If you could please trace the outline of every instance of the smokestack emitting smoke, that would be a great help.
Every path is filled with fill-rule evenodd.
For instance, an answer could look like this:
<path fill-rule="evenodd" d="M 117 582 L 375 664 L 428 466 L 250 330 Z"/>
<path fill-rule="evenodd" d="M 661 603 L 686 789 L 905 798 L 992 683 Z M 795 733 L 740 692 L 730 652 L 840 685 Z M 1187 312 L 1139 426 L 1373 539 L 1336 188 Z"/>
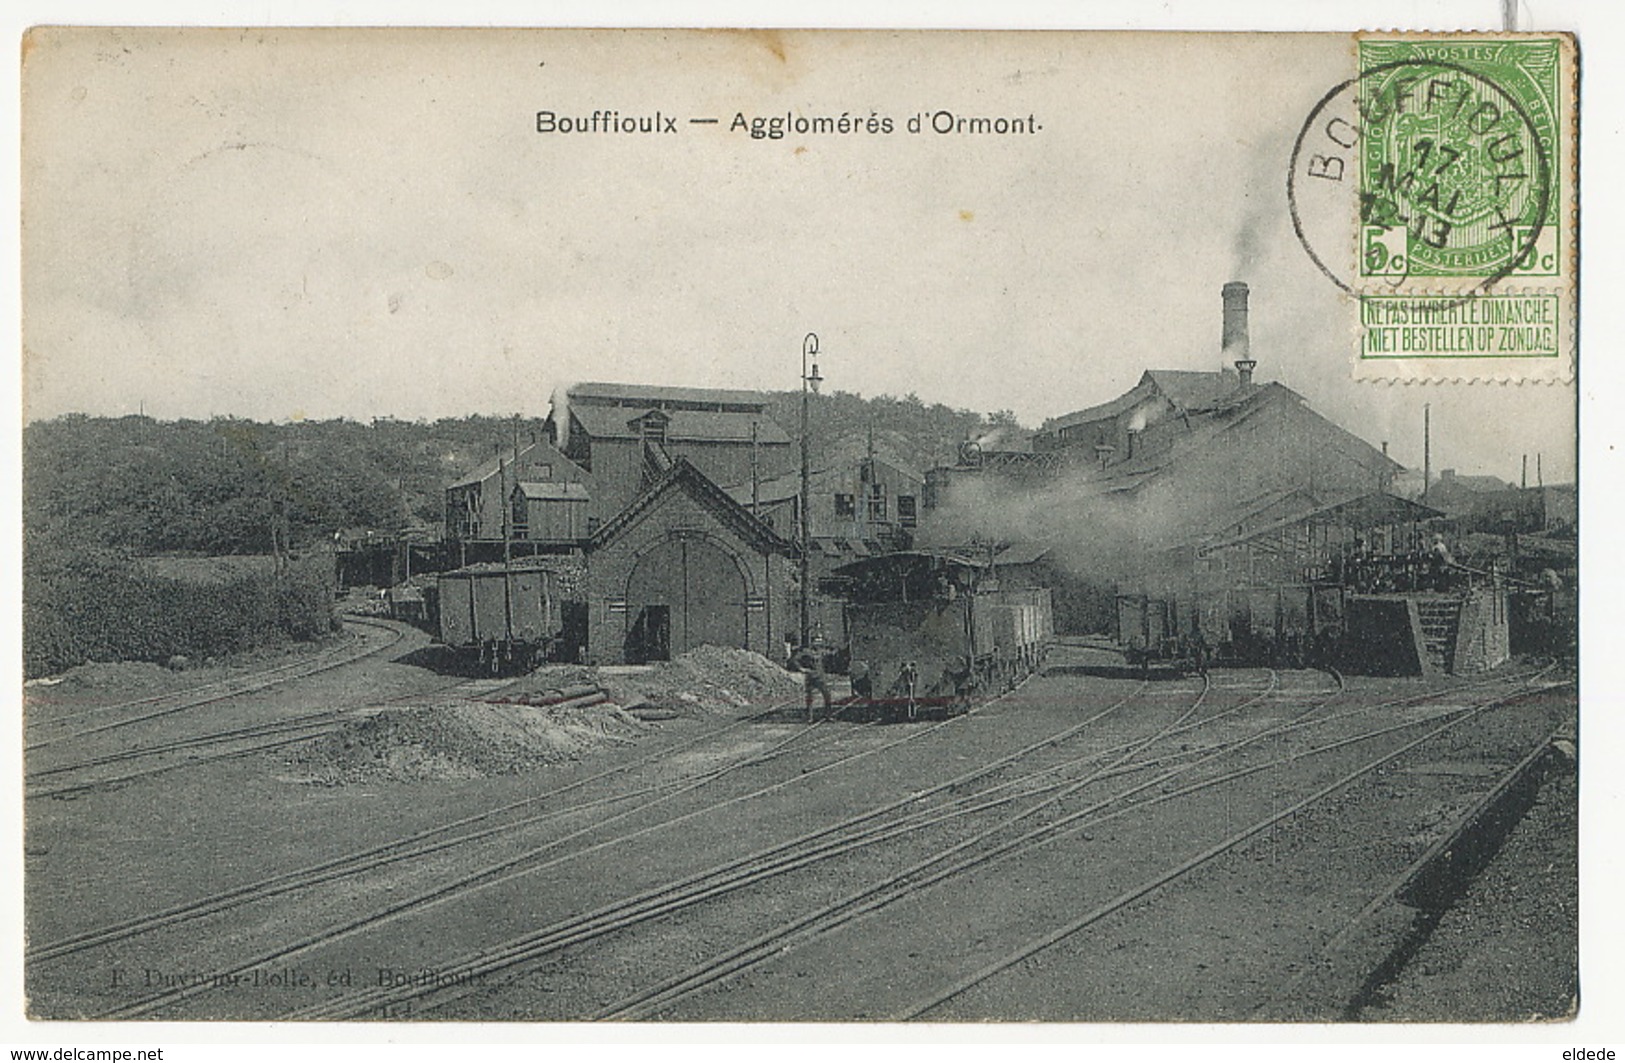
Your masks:
<path fill-rule="evenodd" d="M 1250 357 L 1250 341 L 1248 327 L 1248 286 L 1245 282 L 1233 281 L 1225 284 L 1222 289 L 1223 311 L 1222 349 L 1227 360 L 1234 359 L 1234 365 L 1240 375 L 1241 386 L 1251 385 L 1256 361 Z"/>

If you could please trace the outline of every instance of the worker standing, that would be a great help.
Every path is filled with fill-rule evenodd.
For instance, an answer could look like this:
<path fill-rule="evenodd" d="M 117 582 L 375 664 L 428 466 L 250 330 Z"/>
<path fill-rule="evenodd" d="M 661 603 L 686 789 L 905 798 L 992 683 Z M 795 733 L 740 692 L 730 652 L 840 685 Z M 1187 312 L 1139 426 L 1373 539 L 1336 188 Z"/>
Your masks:
<path fill-rule="evenodd" d="M 1430 550 L 1430 560 L 1434 578 L 1434 589 L 1441 591 L 1448 589 L 1450 580 L 1449 571 L 1455 566 L 1455 560 L 1442 535 L 1436 534 Z"/>
<path fill-rule="evenodd" d="M 827 718 L 831 711 L 832 703 L 827 676 L 825 672 L 822 646 L 816 644 L 802 647 L 795 656 L 795 664 L 804 676 L 804 688 L 805 706 L 808 722 L 812 721 L 812 704 L 814 690 L 818 691 L 822 697 L 824 714 Z"/>
<path fill-rule="evenodd" d="M 867 701 L 873 697 L 873 685 L 869 667 L 866 661 L 860 660 L 852 660 L 849 666 L 848 673 L 854 697 Z"/>

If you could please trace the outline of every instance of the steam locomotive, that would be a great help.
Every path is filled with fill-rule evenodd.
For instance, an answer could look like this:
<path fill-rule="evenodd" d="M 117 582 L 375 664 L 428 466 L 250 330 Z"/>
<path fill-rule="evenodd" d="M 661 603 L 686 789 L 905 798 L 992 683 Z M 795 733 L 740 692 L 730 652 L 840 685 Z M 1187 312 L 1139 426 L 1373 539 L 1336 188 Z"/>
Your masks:
<path fill-rule="evenodd" d="M 917 718 L 923 715 L 943 716 L 965 711 L 973 702 L 1007 691 L 1040 667 L 1054 633 L 1051 601 L 1048 589 L 1001 586 L 987 564 L 945 553 L 907 551 L 870 558 L 838 568 L 833 574 L 843 597 L 849 671 L 855 675 L 866 673 L 866 682 L 856 683 L 854 707 L 884 718 Z"/>

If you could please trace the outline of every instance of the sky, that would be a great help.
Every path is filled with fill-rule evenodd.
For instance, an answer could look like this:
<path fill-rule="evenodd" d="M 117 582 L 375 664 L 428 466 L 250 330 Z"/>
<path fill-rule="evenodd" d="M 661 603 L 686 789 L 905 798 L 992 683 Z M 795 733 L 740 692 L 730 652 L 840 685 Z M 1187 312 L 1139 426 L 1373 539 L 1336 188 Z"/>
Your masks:
<path fill-rule="evenodd" d="M 1516 478 L 1525 452 L 1551 483 L 1575 477 L 1573 387 L 1393 386 L 1350 379 L 1351 308 L 1299 245 L 1289 222 L 1285 175 L 1292 141 L 1316 100 L 1350 73 L 1347 35 L 1254 38 L 1237 35 L 871 34 L 679 32 L 573 34 L 137 30 L 42 33 L 30 39 L 23 67 L 24 416 L 145 413 L 158 418 L 432 418 L 476 413 L 544 415 L 555 387 L 586 379 L 779 390 L 799 386 L 803 335 L 817 332 L 826 387 L 870 396 L 893 393 L 980 411 L 1011 409 L 1027 425 L 1117 396 L 1147 368 L 1218 369 L 1221 284 L 1248 281 L 1256 376 L 1294 387 L 1325 415 L 1420 468 L 1424 404 L 1431 407 L 1434 467 Z M 733 122 L 786 115 L 890 119 L 893 131 L 752 138 Z M 589 119 L 595 111 L 676 119 L 676 133 L 538 133 L 542 110 Z M 1037 131 L 1000 136 L 909 133 L 908 118 L 939 113 L 1027 120 Z"/>

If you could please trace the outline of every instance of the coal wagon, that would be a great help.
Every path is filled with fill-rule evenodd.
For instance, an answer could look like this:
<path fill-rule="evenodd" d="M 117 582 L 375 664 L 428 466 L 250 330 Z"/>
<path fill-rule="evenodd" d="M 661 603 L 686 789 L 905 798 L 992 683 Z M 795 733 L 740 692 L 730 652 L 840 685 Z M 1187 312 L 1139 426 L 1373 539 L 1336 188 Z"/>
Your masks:
<path fill-rule="evenodd" d="M 1116 599 L 1117 643 L 1129 666 L 1149 675 L 1153 669 L 1178 673 L 1205 670 L 1212 653 L 1203 633 L 1200 610 L 1194 598 L 1154 597 L 1144 594 L 1117 594 Z"/>
<path fill-rule="evenodd" d="M 1153 667 L 1181 671 L 1202 670 L 1210 663 L 1294 667 L 1317 666 L 1333 660 L 1343 635 L 1347 588 L 1329 583 L 1298 583 L 1263 586 L 1244 586 L 1156 596 L 1141 594 L 1117 595 L 1118 644 L 1130 666 L 1149 672 Z"/>
<path fill-rule="evenodd" d="M 517 561 L 508 566 L 500 563 L 478 564 L 440 574 L 435 597 L 440 641 L 459 655 L 492 672 L 526 671 L 547 660 L 572 659 L 579 604 L 563 598 L 558 574 L 542 564 Z"/>

